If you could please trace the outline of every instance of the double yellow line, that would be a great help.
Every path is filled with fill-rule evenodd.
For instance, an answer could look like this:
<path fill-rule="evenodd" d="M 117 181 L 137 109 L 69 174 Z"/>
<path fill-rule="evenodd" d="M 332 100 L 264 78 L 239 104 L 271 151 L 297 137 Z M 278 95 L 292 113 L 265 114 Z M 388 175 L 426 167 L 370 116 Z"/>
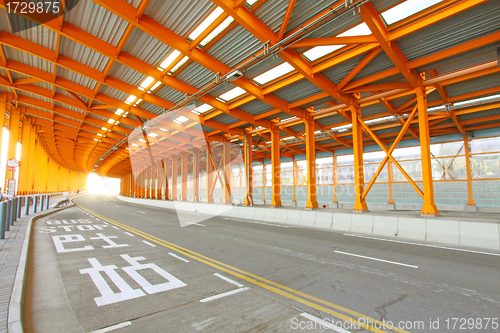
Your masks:
<path fill-rule="evenodd" d="M 118 222 L 96 213 L 78 204 L 74 203 L 77 207 L 101 219 L 164 247 L 171 249 L 193 259 L 235 276 L 266 289 L 285 297 L 293 300 L 353 324 L 357 326 L 362 327 L 372 332 L 383 333 L 389 329 L 396 332 L 403 333 L 410 333 L 407 331 L 389 326 L 385 323 L 354 311 L 321 299 L 277 283 L 245 271 L 223 263 L 182 247 L 166 241 L 139 230 Z M 331 309 L 338 310 L 350 315 L 348 316 Z M 372 326 L 383 327 L 384 331 Z M 366 325 L 367 321 L 375 325 Z M 359 322 L 360 319 L 365 322 Z"/>

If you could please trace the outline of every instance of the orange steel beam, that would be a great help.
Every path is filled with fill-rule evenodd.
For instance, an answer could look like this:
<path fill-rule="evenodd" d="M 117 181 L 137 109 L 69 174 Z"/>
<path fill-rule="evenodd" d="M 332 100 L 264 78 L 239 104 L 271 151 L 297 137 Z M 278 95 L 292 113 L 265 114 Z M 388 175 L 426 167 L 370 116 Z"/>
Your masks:
<path fill-rule="evenodd" d="M 438 82 L 439 83 L 435 83 L 435 86 L 439 95 L 444 103 L 449 104 L 450 104 L 449 97 L 444 87 Z M 466 135 L 466 132 L 464 127 L 461 123 L 459 118 L 456 115 L 454 110 L 449 110 L 450 115 L 453 121 L 462 135 Z M 438 73 L 435 69 L 430 71 L 429 72 L 429 73 L 432 79 L 433 78 L 438 77 Z"/>
<path fill-rule="evenodd" d="M 421 79 L 414 69 L 407 69 L 408 61 L 397 45 L 394 43 L 389 43 L 388 37 L 389 31 L 385 23 L 381 18 L 371 2 L 367 2 L 360 6 L 360 15 L 371 31 L 379 43 L 381 47 L 387 55 L 396 66 L 400 72 L 413 87 L 421 87 Z"/>
<path fill-rule="evenodd" d="M 353 103 L 352 96 L 340 94 L 337 89 L 336 85 L 320 73 L 314 73 L 311 65 L 301 56 L 293 50 L 286 49 L 279 53 L 279 56 L 290 64 L 300 73 L 319 88 L 334 98 L 344 103 L 349 104 Z M 270 42 L 270 46 L 278 43 L 278 36 L 252 12 L 246 8 L 242 7 L 235 11 L 229 0 L 211 0 L 230 15 L 242 26 L 249 31 L 263 43 Z M 301 119 L 304 119 L 305 113 L 302 113 Z"/>
<path fill-rule="evenodd" d="M 374 49 L 367 54 L 349 73 L 349 74 L 345 76 L 337 86 L 337 88 L 341 90 L 348 83 L 370 62 L 380 53 L 382 49 L 380 47 Z"/>
<path fill-rule="evenodd" d="M 282 40 L 284 34 L 290 18 L 292 14 L 296 1 L 297 0 L 289 0 L 289 2 L 281 25 L 279 30 L 277 38 L 278 40 Z"/>
<path fill-rule="evenodd" d="M 392 103 L 392 102 L 383 98 L 378 100 L 380 101 L 380 103 L 391 113 L 396 116 L 399 116 L 395 107 Z M 409 126 L 408 129 L 408 130 L 415 138 L 419 139 L 418 133 L 417 132 L 413 127 Z M 398 121 L 403 127 L 405 124 L 405 122 L 401 119 L 398 117 Z"/>
<path fill-rule="evenodd" d="M 391 146 L 387 151 L 387 154 L 382 161 L 377 170 L 373 176 L 370 182 L 365 189 L 362 195 L 362 199 L 365 199 L 369 192 L 373 186 L 376 180 L 381 173 L 384 167 L 388 162 L 390 158 L 389 157 L 393 152 L 399 143 L 402 139 L 408 129 L 411 128 L 411 123 L 417 111 L 417 107 L 415 107 L 409 117 L 405 122 L 401 130 L 398 134 L 396 138 L 393 142 Z"/>

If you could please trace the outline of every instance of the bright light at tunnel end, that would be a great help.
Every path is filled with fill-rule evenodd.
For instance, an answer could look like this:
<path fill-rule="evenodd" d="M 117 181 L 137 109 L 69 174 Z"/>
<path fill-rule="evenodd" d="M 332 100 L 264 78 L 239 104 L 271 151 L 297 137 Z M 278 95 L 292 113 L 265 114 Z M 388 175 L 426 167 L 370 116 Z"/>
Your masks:
<path fill-rule="evenodd" d="M 111 178 L 99 176 L 95 174 L 89 174 L 87 181 L 87 187 L 90 192 L 96 194 L 119 194 L 120 190 L 120 179 L 115 178 Z"/>

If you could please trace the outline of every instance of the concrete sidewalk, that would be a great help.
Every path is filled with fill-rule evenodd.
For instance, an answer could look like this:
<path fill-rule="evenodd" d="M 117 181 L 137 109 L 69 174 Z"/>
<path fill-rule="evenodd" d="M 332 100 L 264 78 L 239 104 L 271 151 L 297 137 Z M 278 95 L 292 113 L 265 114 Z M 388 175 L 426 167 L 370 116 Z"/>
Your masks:
<path fill-rule="evenodd" d="M 12 295 L 15 283 L 22 283 L 23 276 L 16 276 L 21 259 L 21 254 L 25 245 L 25 240 L 30 222 L 33 218 L 37 218 L 61 210 L 61 208 L 55 209 L 52 207 L 61 201 L 67 199 L 64 197 L 52 198 L 53 206 L 51 203 L 51 208 L 35 214 L 32 213 L 32 209 L 30 206 L 30 215 L 24 217 L 24 207 L 22 210 L 22 217 L 17 220 L 14 225 L 10 227 L 10 231 L 6 231 L 4 240 L 0 240 L 0 333 L 8 332 L 9 310 L 9 306 L 13 300 Z"/>

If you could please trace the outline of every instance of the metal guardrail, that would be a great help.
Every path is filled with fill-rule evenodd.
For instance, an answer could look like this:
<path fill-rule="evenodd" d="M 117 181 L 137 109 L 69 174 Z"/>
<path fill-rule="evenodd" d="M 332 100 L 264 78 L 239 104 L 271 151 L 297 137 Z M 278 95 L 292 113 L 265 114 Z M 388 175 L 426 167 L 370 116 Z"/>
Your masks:
<path fill-rule="evenodd" d="M 10 231 L 10 229 L 14 224 L 22 215 L 26 216 L 30 215 L 30 206 L 32 207 L 31 212 L 33 214 L 47 210 L 50 208 L 50 198 L 55 196 L 64 195 L 64 193 L 53 193 L 51 194 L 44 194 L 20 196 L 4 199 L 6 200 L 0 202 L 0 239 L 4 239 L 6 231 Z M 24 205 L 24 210 L 22 209 Z"/>

